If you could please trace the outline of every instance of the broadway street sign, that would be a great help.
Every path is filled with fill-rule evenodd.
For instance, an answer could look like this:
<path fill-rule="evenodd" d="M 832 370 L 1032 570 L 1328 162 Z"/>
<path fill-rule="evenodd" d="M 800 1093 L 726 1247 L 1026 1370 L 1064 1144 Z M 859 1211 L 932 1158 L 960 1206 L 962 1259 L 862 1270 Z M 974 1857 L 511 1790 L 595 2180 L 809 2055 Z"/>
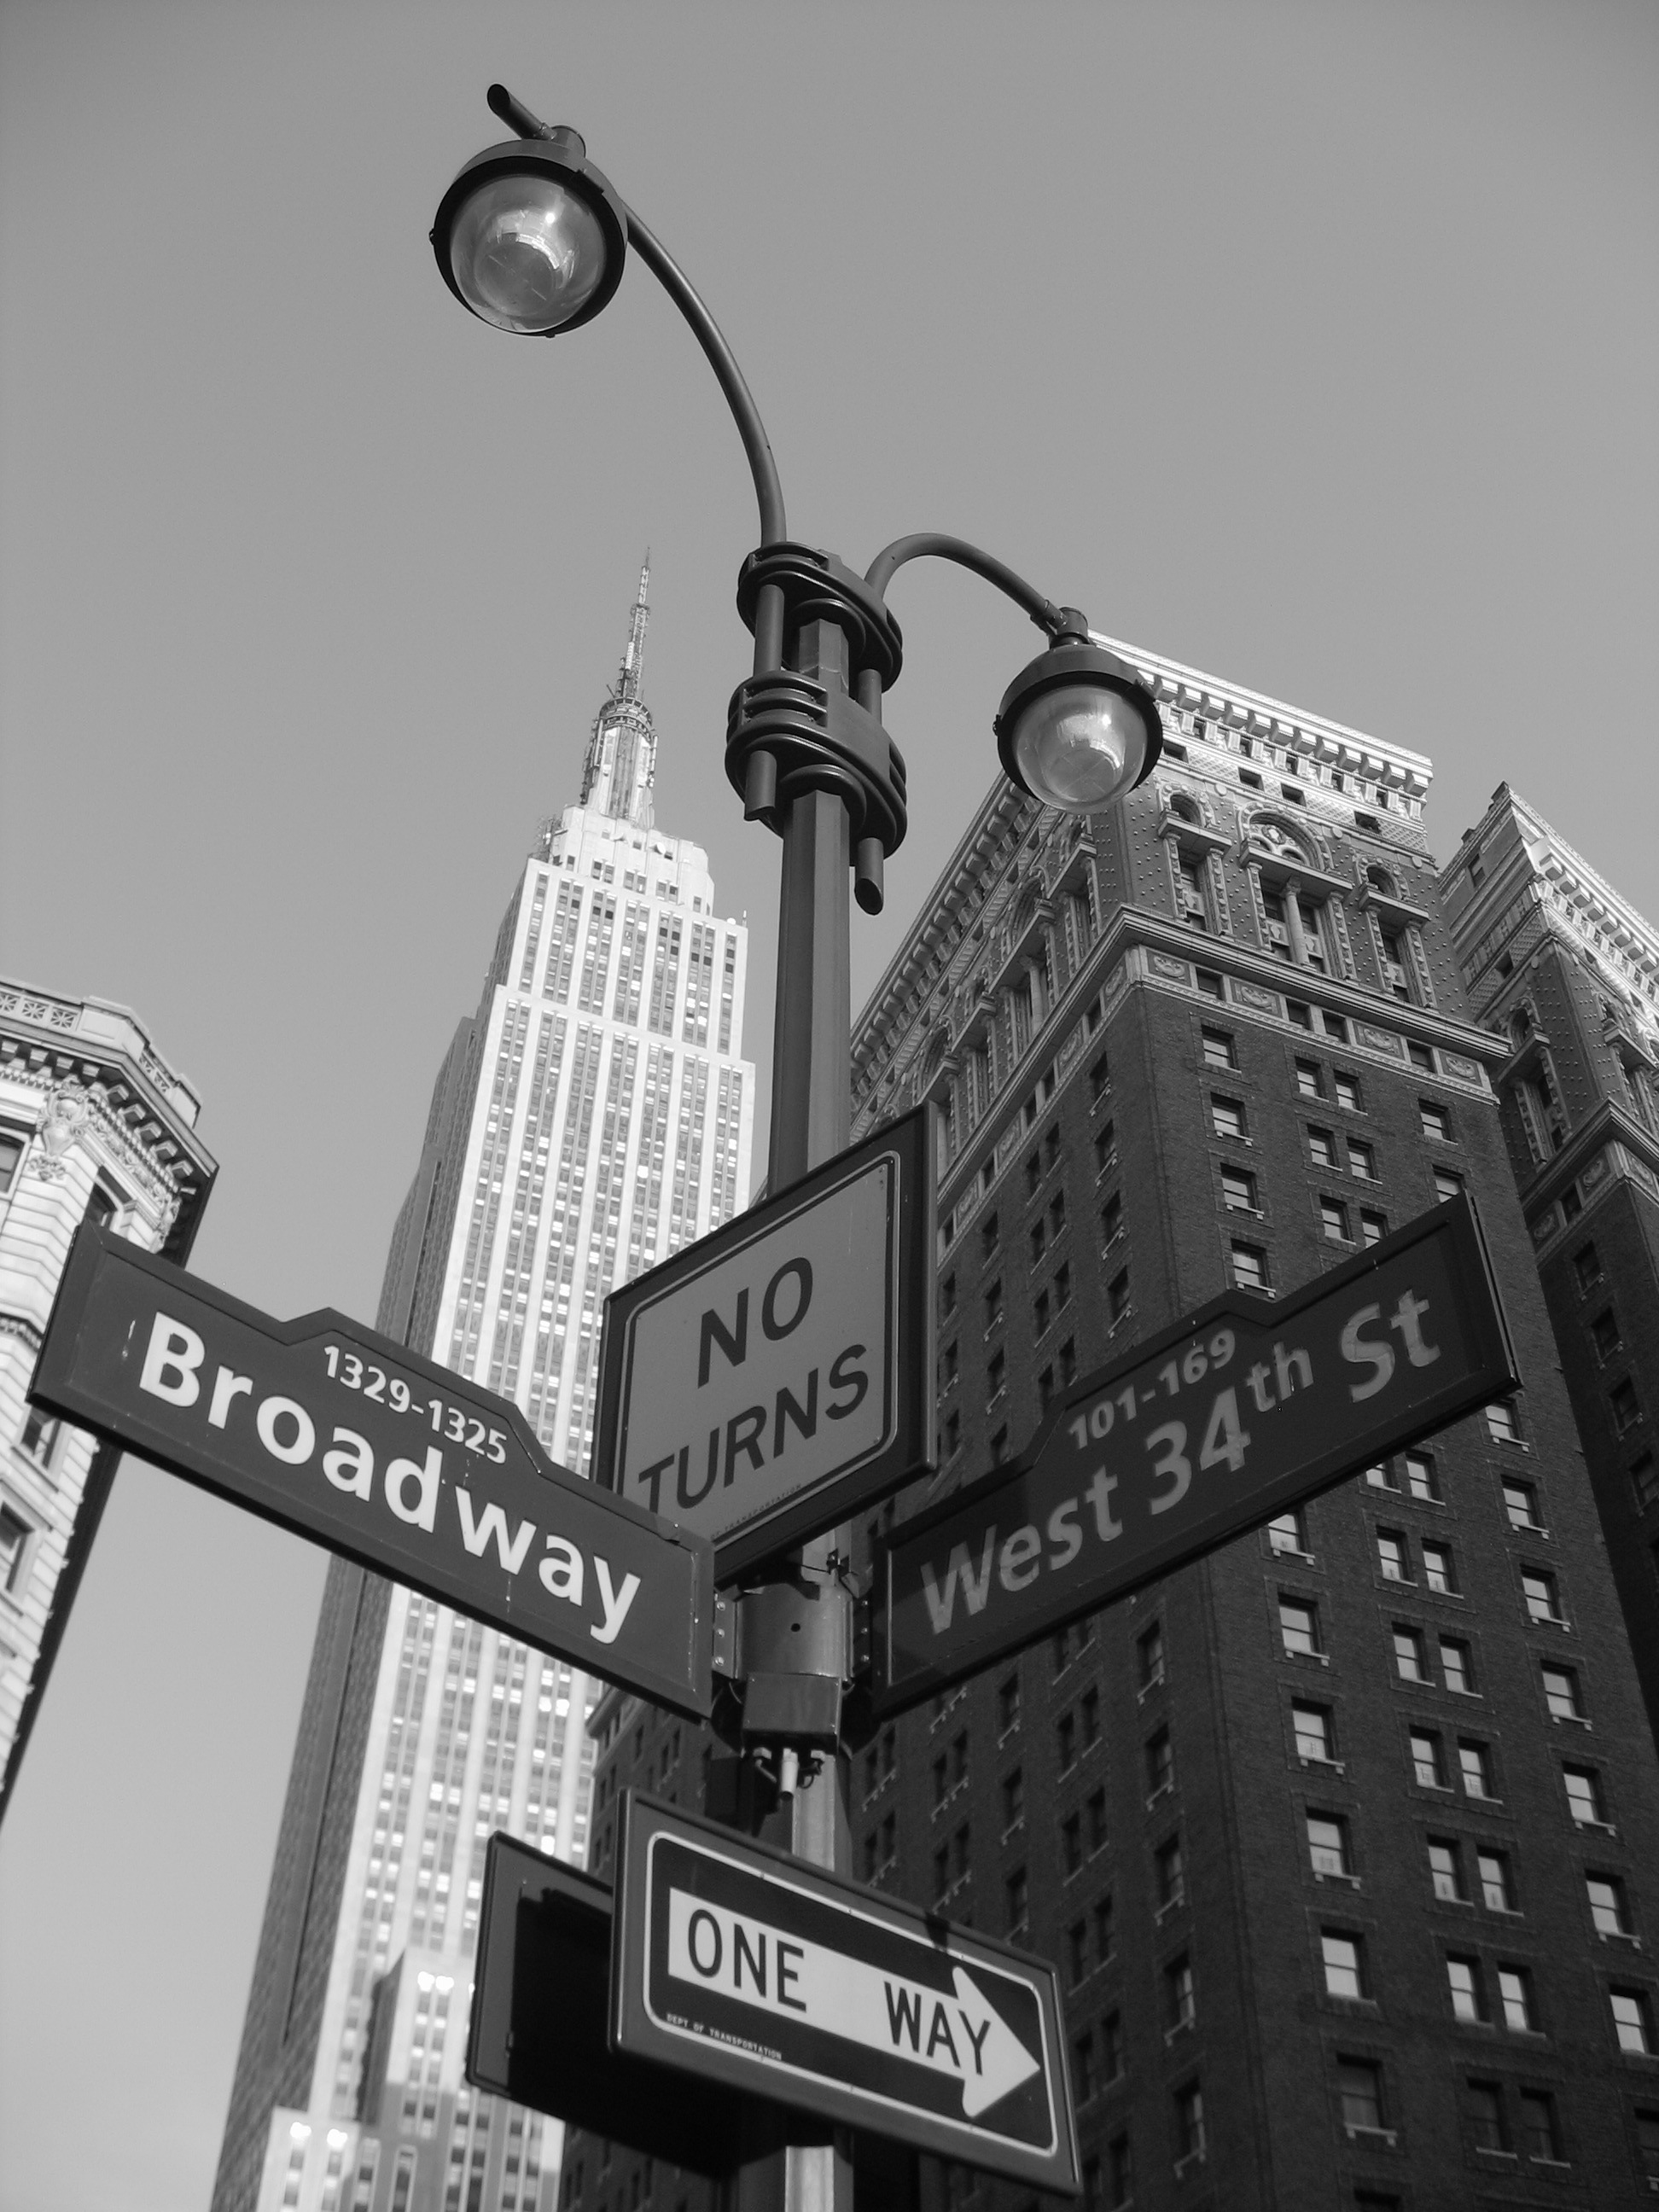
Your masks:
<path fill-rule="evenodd" d="M 330 1310 L 283 1323 L 90 1224 L 78 1233 L 47 1331 L 31 1394 L 38 1403 L 241 1505 L 545 1651 L 695 1718 L 710 1711 L 713 1589 L 709 1547 L 555 1466 L 510 1402 Z"/>
<path fill-rule="evenodd" d="M 1101 1607 L 1515 1388 L 1514 1360 L 1476 1217 L 1462 1197 L 1430 1213 L 1282 1302 L 1233 1291 L 1079 1382 L 1056 1407 L 1023 1458 L 893 1531 L 878 1548 L 872 1597 L 874 1708 L 881 1717 L 898 1711 L 1079 1615 Z"/>
<path fill-rule="evenodd" d="M 932 1465 L 933 1164 L 932 1109 L 924 1106 L 616 1292 L 606 1302 L 595 1478 L 612 1491 L 713 1541 L 719 1579 L 728 1580 L 758 1559 L 831 1527 L 871 1498 L 887 1495 Z"/>
<path fill-rule="evenodd" d="M 611 1975 L 611 2038 L 614 2047 L 1048 2190 L 1076 2194 L 1079 2176 L 1054 1969 L 1026 1954 L 859 1887 L 634 1791 L 624 1799 L 621 1901 Z"/>

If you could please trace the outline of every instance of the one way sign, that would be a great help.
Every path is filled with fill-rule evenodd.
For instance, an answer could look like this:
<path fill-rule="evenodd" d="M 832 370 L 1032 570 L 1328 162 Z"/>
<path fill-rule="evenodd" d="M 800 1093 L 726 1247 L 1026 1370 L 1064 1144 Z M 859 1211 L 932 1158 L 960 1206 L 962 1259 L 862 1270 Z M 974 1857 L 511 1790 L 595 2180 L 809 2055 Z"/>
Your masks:
<path fill-rule="evenodd" d="M 1076 2194 L 1079 2180 L 1075 2129 L 1065 2072 L 1056 1976 L 1049 1966 L 634 1792 L 625 1799 L 620 1898 L 611 1978 L 611 2044 L 623 2052 L 666 2063 L 1050 2190 Z"/>

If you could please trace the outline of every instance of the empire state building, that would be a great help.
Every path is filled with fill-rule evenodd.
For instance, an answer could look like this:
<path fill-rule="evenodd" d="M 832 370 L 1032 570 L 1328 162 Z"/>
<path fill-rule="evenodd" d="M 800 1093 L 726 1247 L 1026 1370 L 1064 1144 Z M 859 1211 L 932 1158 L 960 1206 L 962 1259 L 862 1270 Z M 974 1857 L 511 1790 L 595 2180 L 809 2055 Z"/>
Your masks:
<path fill-rule="evenodd" d="M 717 915 L 705 853 L 654 824 L 655 730 L 640 690 L 650 571 L 647 559 L 620 671 L 592 726 L 578 802 L 543 824 L 507 903 L 478 1010 L 459 1024 L 437 1076 L 416 1175 L 392 1234 L 378 1320 L 380 1330 L 514 1401 L 553 1459 L 586 1474 L 594 1425 L 602 1301 L 616 1285 L 727 1219 L 748 1202 L 754 1071 L 740 1056 L 747 931 Z M 501 1827 L 580 1864 L 586 1857 L 592 1753 L 583 1725 L 598 1689 L 581 1671 L 337 1559 L 327 1579 L 214 2192 L 217 2212 L 552 2212 L 557 2125 L 471 2089 L 460 2075 L 487 1841 Z"/>

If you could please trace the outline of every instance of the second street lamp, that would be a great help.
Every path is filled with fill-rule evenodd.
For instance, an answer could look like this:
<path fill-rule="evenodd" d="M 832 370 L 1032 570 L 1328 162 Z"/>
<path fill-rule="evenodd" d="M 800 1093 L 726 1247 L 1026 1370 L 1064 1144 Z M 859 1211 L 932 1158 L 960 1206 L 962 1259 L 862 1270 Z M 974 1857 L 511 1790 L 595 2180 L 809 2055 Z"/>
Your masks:
<path fill-rule="evenodd" d="M 518 136 L 469 161 L 441 200 L 430 237 L 444 282 L 472 314 L 515 335 L 555 336 L 592 319 L 615 293 L 630 250 L 650 266 L 698 340 L 720 383 L 744 447 L 758 502 L 761 542 L 738 573 L 738 609 L 754 637 L 753 672 L 736 688 L 728 711 L 725 766 L 749 818 L 764 821 L 782 840 L 769 1174 L 775 1194 L 847 1148 L 850 1139 L 850 885 L 867 913 L 882 908 L 884 862 L 903 840 L 908 819 L 905 763 L 882 726 L 882 701 L 902 669 L 902 637 L 885 597 L 897 568 L 921 556 L 946 559 L 981 576 L 1022 607 L 1048 642 L 1007 688 L 993 723 L 1005 773 L 1041 805 L 1082 814 L 1109 807 L 1150 774 L 1161 750 L 1160 722 L 1152 693 L 1128 665 L 1093 641 L 1082 613 L 1052 603 L 995 557 L 956 538 L 926 532 L 894 541 L 860 574 L 831 554 L 790 540 L 776 464 L 748 386 L 707 306 L 650 230 L 591 162 L 577 131 L 544 125 L 499 84 L 488 103 Z M 821 1537 L 738 1598 L 745 1667 L 801 1678 L 802 1705 L 819 1716 L 813 1735 L 777 1744 L 778 1800 L 770 1805 L 753 1766 L 746 1762 L 746 1825 L 818 1865 L 847 1873 L 850 1859 L 845 1747 L 833 1759 L 834 1787 L 790 1787 L 799 1769 L 807 1775 L 853 1671 L 848 1531 Z M 842 2151 L 820 2144 L 788 2153 L 788 2177 L 739 2187 L 744 2207 L 771 2201 L 851 2212 L 851 2167 Z"/>

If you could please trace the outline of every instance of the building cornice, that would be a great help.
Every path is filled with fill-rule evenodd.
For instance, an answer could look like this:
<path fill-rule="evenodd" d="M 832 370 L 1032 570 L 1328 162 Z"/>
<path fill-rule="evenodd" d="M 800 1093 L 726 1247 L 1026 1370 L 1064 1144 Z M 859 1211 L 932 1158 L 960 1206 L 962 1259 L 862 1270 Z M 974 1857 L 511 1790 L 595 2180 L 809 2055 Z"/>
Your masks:
<path fill-rule="evenodd" d="M 1091 630 L 1092 639 L 1130 662 L 1160 698 L 1188 707 L 1226 726 L 1263 738 L 1300 757 L 1354 774 L 1419 800 L 1425 795 L 1433 774 L 1432 763 L 1425 756 L 1120 640 Z"/>
<path fill-rule="evenodd" d="M 131 1012 L 97 1000 L 71 1000 L 0 981 L 0 1068 L 41 1096 L 43 1120 L 66 1097 L 76 1112 L 88 1115 L 110 1152 L 178 1210 L 164 1249 L 174 1255 L 187 1250 L 218 1165 L 194 1131 L 200 1101 L 193 1089 L 162 1060 Z"/>

